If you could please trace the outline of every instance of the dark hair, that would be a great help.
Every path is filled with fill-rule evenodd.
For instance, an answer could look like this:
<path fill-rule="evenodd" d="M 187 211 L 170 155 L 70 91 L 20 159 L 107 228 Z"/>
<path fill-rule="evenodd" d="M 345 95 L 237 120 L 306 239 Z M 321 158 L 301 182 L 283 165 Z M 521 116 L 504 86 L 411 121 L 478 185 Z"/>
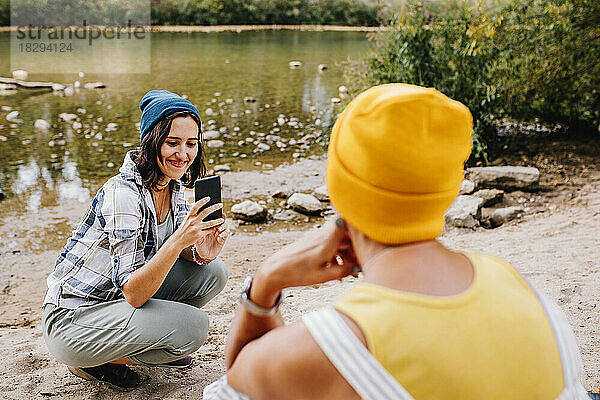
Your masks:
<path fill-rule="evenodd" d="M 161 152 L 161 148 L 170 131 L 173 119 L 180 117 L 192 117 L 198 126 L 198 154 L 191 165 L 181 179 L 185 187 L 192 188 L 197 178 L 206 176 L 206 168 L 204 160 L 204 153 L 202 145 L 201 127 L 201 123 L 197 116 L 190 112 L 186 111 L 178 111 L 160 119 L 152 129 L 144 135 L 140 145 L 139 150 L 133 159 L 142 177 L 143 183 L 147 188 L 158 189 L 157 185 L 159 181 L 164 175 L 160 169 L 157 160 L 158 156 Z"/>

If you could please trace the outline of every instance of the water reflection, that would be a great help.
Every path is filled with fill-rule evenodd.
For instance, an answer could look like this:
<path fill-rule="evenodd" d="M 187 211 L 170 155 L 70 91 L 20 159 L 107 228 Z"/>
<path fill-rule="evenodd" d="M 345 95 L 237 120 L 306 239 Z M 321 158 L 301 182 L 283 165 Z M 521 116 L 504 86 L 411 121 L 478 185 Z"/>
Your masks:
<path fill-rule="evenodd" d="M 84 202 L 90 199 L 90 190 L 84 186 L 84 183 L 79 176 L 76 163 L 70 160 L 65 156 L 62 162 L 60 175 L 54 178 L 46 167 L 41 167 L 33 158 L 26 164 L 20 165 L 17 170 L 16 176 L 12 183 L 11 189 L 13 194 L 19 196 L 26 201 L 25 207 L 28 212 L 37 212 L 42 205 L 42 199 L 45 194 L 49 192 L 54 193 L 57 197 L 51 202 L 54 204 L 63 204 L 73 200 Z"/>
<path fill-rule="evenodd" d="M 14 195 L 32 212 L 46 205 L 74 201 L 87 201 L 93 189 L 118 171 L 125 153 L 139 144 L 139 131 L 136 126 L 140 115 L 137 102 L 148 89 L 165 88 L 186 96 L 199 107 L 205 130 L 213 130 L 225 146 L 206 149 L 210 168 L 218 164 L 229 164 L 234 171 L 257 168 L 256 163 L 273 165 L 325 151 L 329 127 L 338 111 L 330 100 L 337 96 L 342 77 L 336 63 L 368 50 L 368 43 L 363 32 L 282 32 L 202 33 L 198 32 L 190 34 L 161 33 L 152 35 L 151 74 L 120 75 L 70 74 L 31 74 L 29 80 L 69 83 L 80 81 L 81 87 L 69 95 L 42 90 L 32 91 L 20 90 L 12 96 L 0 96 L 0 190 L 9 196 Z M 0 33 L 0 76 L 10 76 L 8 33 Z M 83 89 L 85 82 L 104 81 L 106 89 L 97 90 Z M 22 123 L 14 124 L 4 120 L 10 111 L 18 111 Z M 33 129 L 36 119 L 43 119 L 50 124 L 49 130 Z M 300 69 L 290 69 L 288 63 L 298 59 L 304 63 Z M 319 72 L 318 64 L 328 64 L 328 71 Z M 0 216 L 3 210 L 6 200 L 0 203 Z M 73 114 L 69 117 L 60 117 L 62 113 Z"/>

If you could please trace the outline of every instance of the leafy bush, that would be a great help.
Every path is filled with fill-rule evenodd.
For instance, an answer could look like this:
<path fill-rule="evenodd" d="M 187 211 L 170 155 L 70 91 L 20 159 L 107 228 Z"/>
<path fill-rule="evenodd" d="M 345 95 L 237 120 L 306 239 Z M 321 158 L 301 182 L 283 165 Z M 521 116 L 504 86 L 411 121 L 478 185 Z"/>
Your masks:
<path fill-rule="evenodd" d="M 498 11 L 481 6 L 475 7 L 467 1 L 455 0 L 451 8 L 440 7 L 439 2 L 431 2 L 437 7 L 434 11 L 421 3 L 412 3 L 408 9 L 393 22 L 389 32 L 377 34 L 374 38 L 376 49 L 373 54 L 347 68 L 347 79 L 354 93 L 373 85 L 392 82 L 402 82 L 433 87 L 468 106 L 474 117 L 474 151 L 472 157 L 486 161 L 486 144 L 495 134 L 495 121 L 502 116 L 523 121 L 539 120 L 554 124 L 558 123 L 574 132 L 597 132 L 600 122 L 600 3 L 596 0 L 516 0 Z"/>
<path fill-rule="evenodd" d="M 326 24 L 349 25 L 365 25 L 369 26 L 378 25 L 378 3 L 374 0 L 277 0 L 202 0 L 198 1 L 184 0 L 154 0 L 152 4 L 152 23 L 156 25 L 218 25 L 257 24 Z"/>
<path fill-rule="evenodd" d="M 365 26 L 379 26 L 379 18 L 383 15 L 381 11 L 383 0 L 151 0 L 151 21 L 153 25 L 227 25 L 250 24 L 327 24 Z M 121 21 L 124 13 L 142 9 L 147 6 L 139 0 L 134 7 L 130 4 L 133 0 L 125 2 L 116 2 L 112 0 L 104 0 L 91 2 L 86 0 L 19 0 L 17 14 L 22 14 L 25 20 L 42 20 L 47 16 L 52 17 L 47 25 L 74 24 L 80 23 L 82 18 L 71 16 L 70 10 L 85 6 L 85 10 L 92 8 L 95 17 L 100 21 Z M 0 26 L 10 25 L 10 0 L 0 0 Z"/>
<path fill-rule="evenodd" d="M 501 13 L 502 22 L 496 29 L 495 45 L 502 51 L 503 58 L 499 60 L 493 75 L 506 94 L 508 114 L 515 118 L 528 120 L 534 118 L 551 123 L 560 123 L 574 131 L 586 133 L 598 129 L 600 121 L 600 2 L 596 0 L 535 0 L 530 2 L 514 2 Z"/>
<path fill-rule="evenodd" d="M 6 26 L 10 25 L 10 0 L 0 0 L 0 26 Z"/>
<path fill-rule="evenodd" d="M 377 52 L 366 59 L 364 64 L 349 75 L 350 79 L 358 77 L 352 89 L 361 90 L 372 85 L 393 82 L 401 82 L 436 88 L 450 97 L 464 103 L 472 112 L 474 119 L 474 148 L 473 157 L 486 159 L 485 137 L 494 131 L 492 122 L 495 112 L 502 108 L 502 98 L 498 95 L 497 88 L 490 79 L 490 70 L 493 66 L 498 52 L 491 44 L 491 31 L 486 28 L 490 22 L 487 16 L 463 2 L 463 6 L 454 10 L 455 15 L 432 15 L 425 6 L 416 5 L 408 12 L 397 19 L 392 25 L 391 31 L 376 36 Z"/>

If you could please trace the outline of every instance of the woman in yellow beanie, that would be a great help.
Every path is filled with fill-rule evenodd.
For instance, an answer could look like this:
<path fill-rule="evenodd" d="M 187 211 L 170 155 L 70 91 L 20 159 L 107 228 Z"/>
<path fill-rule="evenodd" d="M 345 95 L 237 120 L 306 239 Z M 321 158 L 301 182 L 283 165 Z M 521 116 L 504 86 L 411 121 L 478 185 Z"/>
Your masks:
<path fill-rule="evenodd" d="M 507 262 L 491 256 L 450 251 L 436 240 L 443 230 L 443 215 L 458 193 L 464 165 L 471 149 L 472 118 L 468 108 L 433 89 L 403 84 L 391 84 L 374 87 L 356 97 L 337 120 L 330 140 L 327 176 L 331 199 L 341 216 L 336 223 L 305 237 L 268 258 L 247 281 L 241 297 L 242 306 L 232 325 L 226 351 L 227 375 L 204 390 L 204 398 L 303 399 L 580 399 L 588 398 L 578 380 L 582 365 L 574 336 L 559 308 L 529 285 Z M 365 278 L 332 306 L 313 312 L 294 324 L 285 325 L 278 311 L 282 289 L 340 279 L 354 272 L 360 267 Z"/>

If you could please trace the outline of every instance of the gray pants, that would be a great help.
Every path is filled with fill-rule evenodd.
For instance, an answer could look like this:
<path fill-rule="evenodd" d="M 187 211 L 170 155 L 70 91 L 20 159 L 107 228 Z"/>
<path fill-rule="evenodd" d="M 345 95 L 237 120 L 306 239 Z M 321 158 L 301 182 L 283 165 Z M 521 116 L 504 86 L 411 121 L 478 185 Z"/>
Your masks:
<path fill-rule="evenodd" d="M 46 304 L 43 309 L 42 318 L 44 338 L 49 350 L 59 361 L 74 367 L 92 367 L 125 357 L 138 364 L 149 365 L 161 364 L 179 359 L 196 351 L 204 342 L 208 333 L 208 317 L 200 308 L 219 293 L 225 286 L 227 279 L 227 268 L 220 258 L 203 267 L 180 258 L 174 265 L 157 293 L 141 307 L 136 309 L 123 299 L 105 302 L 89 306 L 82 306 L 75 309 L 59 308 L 51 304 Z"/>

